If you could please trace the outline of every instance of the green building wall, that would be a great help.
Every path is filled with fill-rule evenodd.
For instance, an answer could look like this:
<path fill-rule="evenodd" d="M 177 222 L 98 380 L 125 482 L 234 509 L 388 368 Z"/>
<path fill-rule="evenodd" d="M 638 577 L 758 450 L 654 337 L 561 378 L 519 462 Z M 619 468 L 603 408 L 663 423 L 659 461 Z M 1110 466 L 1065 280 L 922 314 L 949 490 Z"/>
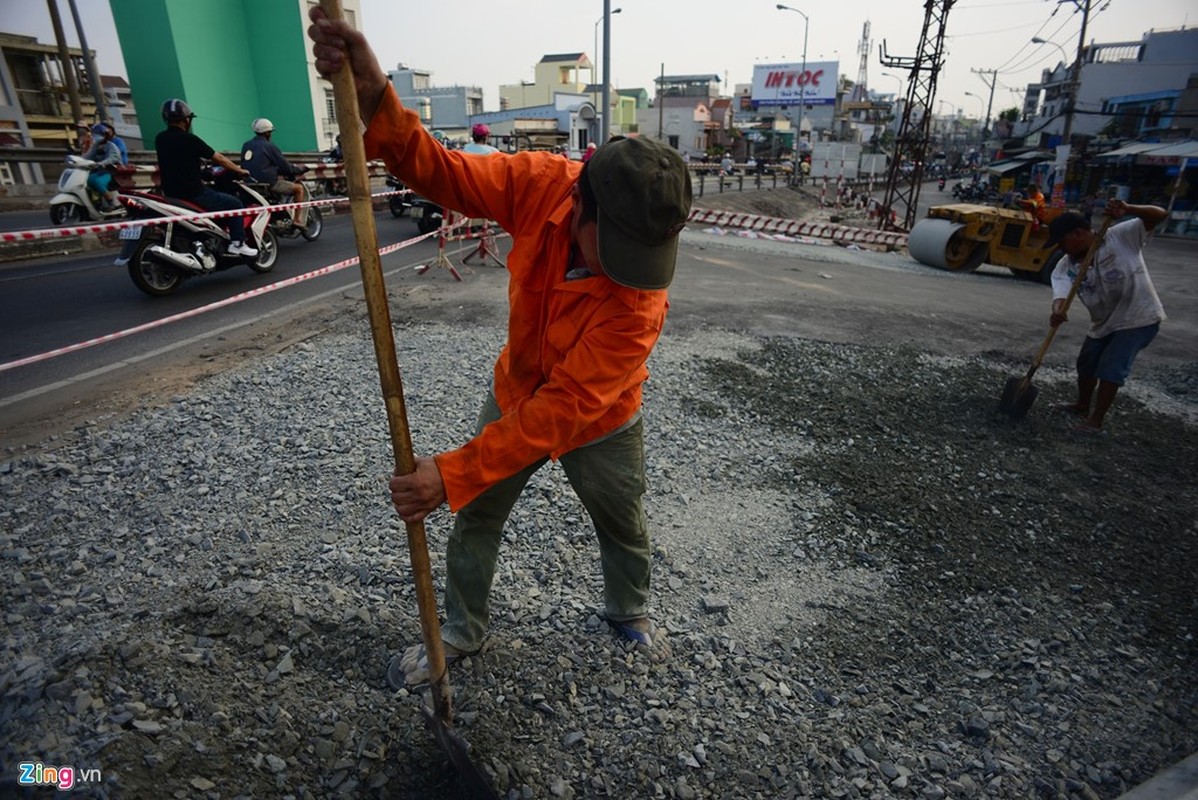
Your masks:
<path fill-rule="evenodd" d="M 152 150 L 156 135 L 165 127 L 158 110 L 167 98 L 185 99 L 196 115 L 192 130 L 218 151 L 236 152 L 252 135 L 252 119 L 268 116 L 277 128 L 272 139 L 284 151 L 319 150 L 308 64 L 305 7 L 299 0 L 109 0 L 118 34 L 145 146 Z"/>

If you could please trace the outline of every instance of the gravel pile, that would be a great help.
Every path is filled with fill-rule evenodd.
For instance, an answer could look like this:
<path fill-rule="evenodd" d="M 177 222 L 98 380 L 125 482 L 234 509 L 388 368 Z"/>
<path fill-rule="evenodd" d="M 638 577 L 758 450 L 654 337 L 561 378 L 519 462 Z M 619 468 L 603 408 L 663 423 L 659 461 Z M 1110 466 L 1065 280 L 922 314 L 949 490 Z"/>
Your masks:
<path fill-rule="evenodd" d="M 1196 428 L 1128 397 L 1114 437 L 1078 441 L 1046 410 L 1016 424 L 993 411 L 1008 367 L 897 350 L 754 338 L 715 329 L 667 333 L 654 356 L 645 402 L 657 620 L 669 629 L 673 656 L 658 664 L 616 639 L 602 621 L 598 554 L 586 515 L 556 465 L 537 474 L 508 525 L 493 595 L 493 635 L 486 650 L 453 671 L 457 725 L 504 798 L 1113 797 L 1198 749 Z M 385 502 L 390 453 L 372 353 L 357 320 L 322 337 L 209 380 L 163 407 L 89 425 L 50 446 L 10 454 L 0 466 L 0 554 L 5 568 L 0 751 L 8 795 L 20 760 L 103 771 L 79 797 L 458 797 L 462 790 L 419 715 L 420 690 L 389 692 L 382 678 L 389 656 L 420 637 L 403 530 Z M 420 453 L 446 448 L 467 437 L 502 334 L 493 324 L 406 325 L 397 331 L 413 438 Z M 1196 369 L 1175 369 L 1153 389 L 1192 409 Z M 435 581 L 441 590 L 447 513 L 428 520 Z M 1069 379 L 1042 388 L 1041 405 L 1067 396 Z"/>

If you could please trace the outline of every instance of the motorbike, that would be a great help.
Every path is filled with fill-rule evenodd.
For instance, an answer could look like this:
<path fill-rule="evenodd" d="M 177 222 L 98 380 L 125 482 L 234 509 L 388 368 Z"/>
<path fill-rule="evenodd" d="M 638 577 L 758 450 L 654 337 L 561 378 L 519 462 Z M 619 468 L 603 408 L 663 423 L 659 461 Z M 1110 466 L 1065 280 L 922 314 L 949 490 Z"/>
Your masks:
<path fill-rule="evenodd" d="M 323 221 L 319 206 L 307 206 L 307 225 L 301 229 L 295 222 L 295 209 L 282 209 L 271 212 L 270 225 L 278 237 L 294 238 L 301 235 L 306 241 L 313 241 L 320 237 L 323 227 Z M 275 205 L 292 202 L 293 198 L 282 196 L 272 191 L 267 184 L 246 182 L 244 185 L 267 199 L 270 204 Z M 313 187 L 305 182 L 308 200 L 313 197 Z M 298 182 L 300 176 L 289 179 Z M 301 175 L 308 170 L 303 168 Z"/>
<path fill-rule="evenodd" d="M 125 216 L 126 211 L 123 205 L 108 211 L 102 210 L 102 196 L 88 186 L 88 176 L 97 163 L 73 154 L 66 157 L 67 167 L 58 180 L 58 192 L 50 199 L 50 220 L 55 226 L 88 221 L 104 221 Z M 134 166 L 122 165 L 112 169 L 119 190 L 133 187 L 129 177 L 137 170 Z"/>
<path fill-rule="evenodd" d="M 177 221 L 160 225 L 148 225 L 122 229 L 119 234 L 124 243 L 118 263 L 127 259 L 127 268 L 132 281 L 140 290 L 152 296 L 163 296 L 172 293 L 188 278 L 220 271 L 244 264 L 258 274 L 273 271 L 278 255 L 278 237 L 269 212 L 263 209 L 271 203 L 251 185 L 235 180 L 218 168 L 210 171 L 216 188 L 240 197 L 244 204 L 245 242 L 259 251 L 256 257 L 228 254 L 229 233 L 213 218 Z M 130 205 L 133 219 L 148 219 L 203 213 L 204 209 L 192 203 L 148 192 L 132 191 L 121 195 L 122 201 Z"/>
<path fill-rule="evenodd" d="M 442 207 L 423 197 L 409 193 L 405 194 L 393 195 L 389 198 L 389 207 L 391 214 L 396 218 L 406 214 L 415 221 L 418 231 L 422 234 L 426 234 L 438 229 L 441 225 L 444 214 Z M 397 190 L 402 190 L 406 188 L 400 180 L 389 175 L 386 180 L 388 186 Z"/>

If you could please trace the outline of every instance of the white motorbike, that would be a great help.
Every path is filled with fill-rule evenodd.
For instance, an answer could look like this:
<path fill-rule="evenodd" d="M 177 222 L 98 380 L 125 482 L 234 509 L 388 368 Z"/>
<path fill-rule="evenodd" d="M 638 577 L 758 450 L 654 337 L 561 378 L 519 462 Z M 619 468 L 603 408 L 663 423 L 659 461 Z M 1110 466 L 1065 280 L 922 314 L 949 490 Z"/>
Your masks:
<path fill-rule="evenodd" d="M 61 175 L 58 184 L 58 192 L 50 201 L 50 216 L 52 224 L 61 225 L 89 221 L 102 221 L 125 216 L 126 212 L 123 206 L 107 211 L 102 210 L 102 196 L 87 185 L 88 177 L 96 162 L 71 154 L 66 160 L 68 167 Z M 123 166 L 112 169 L 117 188 L 121 188 L 122 179 L 136 171 L 136 167 Z"/>
<path fill-rule="evenodd" d="M 271 212 L 264 210 L 270 204 L 263 195 L 240 181 L 232 180 L 225 175 L 215 188 L 239 196 L 245 206 L 244 213 L 245 243 L 259 251 L 255 258 L 227 253 L 231 238 L 215 219 L 205 218 L 121 229 L 119 236 L 124 240 L 120 258 L 126 261 L 132 282 L 147 295 L 156 296 L 170 295 L 187 278 L 208 274 L 244 264 L 255 272 L 266 273 L 273 270 L 278 257 L 278 238 L 271 224 Z M 131 215 L 135 220 L 206 213 L 204 209 L 186 201 L 147 192 L 131 191 L 122 196 L 133 208 Z"/>

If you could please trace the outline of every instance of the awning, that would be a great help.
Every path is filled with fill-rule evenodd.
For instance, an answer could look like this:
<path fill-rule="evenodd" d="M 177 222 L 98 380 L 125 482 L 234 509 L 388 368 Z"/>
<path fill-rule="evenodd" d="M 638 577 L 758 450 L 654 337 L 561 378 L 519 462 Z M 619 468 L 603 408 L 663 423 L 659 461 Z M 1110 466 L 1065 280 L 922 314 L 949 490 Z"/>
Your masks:
<path fill-rule="evenodd" d="M 1097 158 L 1144 157 L 1179 159 L 1184 158 L 1198 158 L 1198 140 L 1186 140 L 1177 142 L 1165 143 L 1150 143 L 1138 142 L 1127 145 L 1116 150 L 1098 155 Z"/>
<path fill-rule="evenodd" d="M 987 166 L 987 170 L 990 174 L 1001 175 L 1033 164 L 1051 160 L 1052 156 L 1040 151 L 1031 151 L 993 162 Z"/>
<path fill-rule="evenodd" d="M 1028 162 L 1024 160 L 1006 159 L 990 163 L 987 167 L 987 172 L 991 174 L 1002 175 L 1008 172 L 1019 169 L 1028 165 Z"/>
<path fill-rule="evenodd" d="M 1160 163 L 1166 160 L 1170 163 L 1180 163 L 1180 159 L 1191 159 L 1198 160 L 1198 140 L 1187 140 L 1163 145 L 1159 148 L 1143 154 L 1144 159 L 1149 163 Z"/>

